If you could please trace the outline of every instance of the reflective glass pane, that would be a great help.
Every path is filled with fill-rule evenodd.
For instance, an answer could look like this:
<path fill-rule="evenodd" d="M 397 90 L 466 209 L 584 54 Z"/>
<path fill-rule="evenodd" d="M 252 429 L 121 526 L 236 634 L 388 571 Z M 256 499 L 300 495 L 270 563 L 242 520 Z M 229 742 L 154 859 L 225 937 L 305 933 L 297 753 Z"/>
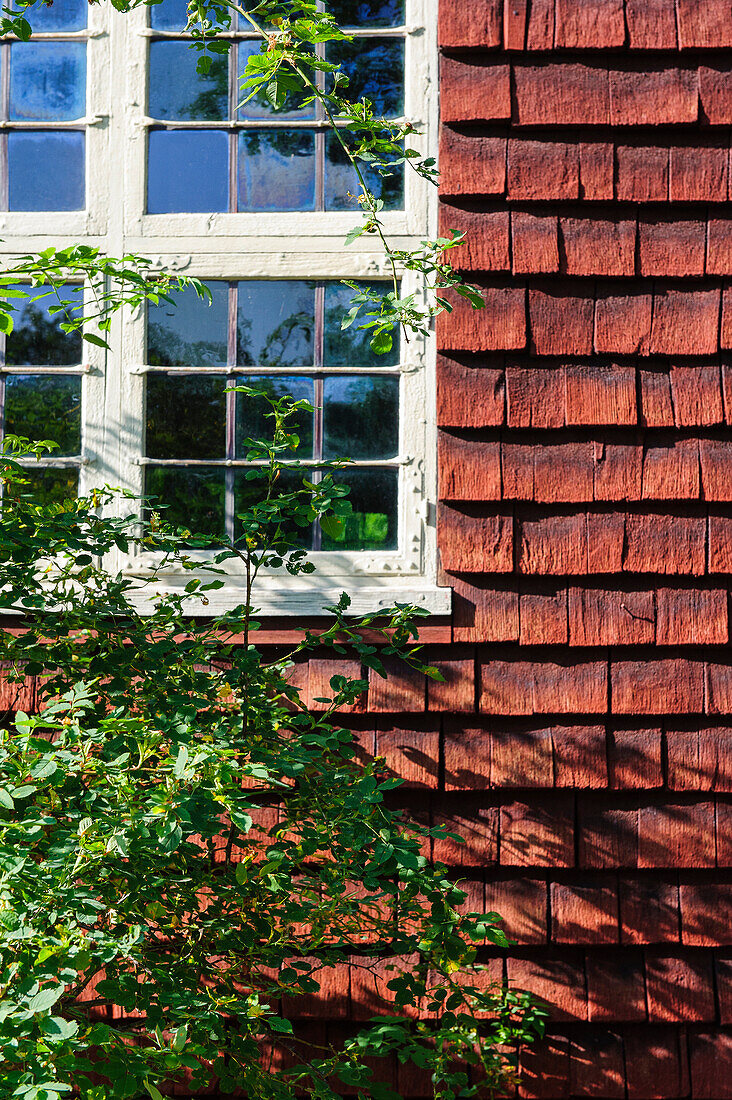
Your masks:
<path fill-rule="evenodd" d="M 298 94 L 289 94 L 282 109 L 275 111 L 266 99 L 262 92 L 257 92 L 256 96 L 241 105 L 237 111 L 239 119 L 263 119 L 271 117 L 286 119 L 294 118 L 301 119 L 313 119 L 315 115 L 315 109 L 313 103 L 308 107 L 296 109 L 293 104 L 305 97 Z M 250 56 L 260 53 L 260 43 L 253 41 L 244 40 L 239 42 L 238 49 L 239 81 L 243 79 L 247 63 Z M 240 101 L 245 100 L 251 93 L 251 89 L 240 89 L 239 96 Z"/>
<path fill-rule="evenodd" d="M 149 113 L 154 118 L 175 120 L 203 120 L 214 121 L 225 120 L 228 116 L 228 57 L 224 55 L 214 55 L 209 73 L 205 76 L 199 75 L 195 70 L 200 53 L 191 48 L 191 43 L 186 41 L 163 41 L 151 43 L 150 50 L 149 90 Z"/>
<path fill-rule="evenodd" d="M 10 86 L 9 119 L 14 120 L 32 120 L 65 121 L 81 118 L 85 115 L 86 91 L 86 45 L 79 42 L 30 42 L 12 44 L 10 52 Z"/>
<path fill-rule="evenodd" d="M 326 377 L 324 381 L 324 457 L 329 458 L 344 457 L 354 459 L 378 459 L 395 457 L 398 450 L 399 384 L 398 377 L 354 376 Z"/>
<path fill-rule="evenodd" d="M 226 444 L 225 377 L 206 376 L 174 376 L 150 373 L 147 378 L 146 422 L 146 453 L 148 457 L 168 459 L 222 459 L 226 457 Z"/>
<path fill-rule="evenodd" d="M 85 204 L 85 138 L 83 133 L 74 131 L 57 132 L 17 131 L 8 133 L 9 187 L 9 210 L 14 211 L 70 211 L 83 209 Z"/>
<path fill-rule="evenodd" d="M 75 455 L 81 452 L 81 377 L 12 375 L 6 378 L 4 426 L 6 433 L 22 436 L 34 440 L 52 440 L 60 446 L 54 455 Z"/>
<path fill-rule="evenodd" d="M 35 3 L 27 12 L 26 17 L 34 32 L 39 31 L 51 32 L 56 31 L 75 31 L 85 29 L 88 5 L 88 0 L 53 0 L 53 4 Z M 10 4 L 9 6 L 15 11 L 23 10 L 20 5 Z"/>
<path fill-rule="evenodd" d="M 42 469 L 30 469 L 24 472 L 28 483 L 17 495 L 32 495 L 35 503 L 42 504 L 62 503 L 75 498 L 78 494 L 78 470 L 74 468 L 46 468 Z"/>
<path fill-rule="evenodd" d="M 404 0 L 326 0 L 326 7 L 341 26 L 371 27 L 401 26 L 405 23 Z"/>
<path fill-rule="evenodd" d="M 235 475 L 235 515 L 242 514 L 254 505 L 262 502 L 266 495 L 266 481 L 262 476 L 247 477 L 247 471 L 238 470 Z M 283 532 L 298 548 L 310 548 L 312 544 L 312 524 L 300 525 L 291 520 L 282 524 Z M 312 471 L 300 470 L 283 471 L 278 478 L 278 489 L 283 493 L 295 492 L 302 487 L 303 477 L 312 477 Z M 235 522 L 235 538 L 241 538 L 241 524 L 238 518 Z M 307 503 L 307 498 L 303 497 L 300 503 Z"/>
<path fill-rule="evenodd" d="M 341 329 L 341 323 L 350 306 L 354 292 L 348 287 L 334 282 L 325 284 L 325 301 L 324 366 L 363 367 L 384 366 L 399 363 L 399 334 L 397 329 L 394 334 L 394 343 L 391 353 L 384 355 L 378 355 L 372 351 L 369 345 L 372 330 L 365 330 L 358 327 L 361 322 L 359 317 L 348 329 Z M 390 289 L 389 284 L 382 282 L 373 284 L 380 293 Z M 360 281 L 356 286 L 365 287 L 369 285 Z M 362 312 L 369 310 L 367 305 Z"/>
<path fill-rule="evenodd" d="M 349 84 L 343 94 L 352 101 L 368 98 L 371 102 L 376 116 L 397 117 L 403 115 L 404 105 L 404 43 L 403 39 L 375 38 L 357 39 L 350 42 L 341 42 L 329 45 L 328 60 L 340 65 L 349 79 Z"/>
<path fill-rule="evenodd" d="M 149 508 L 154 511 L 159 509 L 164 522 L 187 529 L 194 535 L 199 534 L 223 537 L 225 530 L 224 512 L 225 478 L 223 469 L 199 467 L 194 468 L 160 467 L 146 467 L 145 494 L 150 501 Z"/>
<path fill-rule="evenodd" d="M 239 136 L 238 167 L 238 210 L 243 211 L 280 211 L 313 210 L 315 206 L 315 139 L 313 133 L 291 130 L 243 131 Z"/>
<path fill-rule="evenodd" d="M 313 284 L 301 281 L 280 280 L 252 281 L 238 283 L 237 364 L 244 366 L 312 366 L 314 362 L 314 323 L 315 293 Z"/>
<path fill-rule="evenodd" d="M 13 331 L 6 338 L 5 360 L 7 364 L 22 366 L 26 365 L 47 366 L 81 364 L 82 360 L 82 342 L 80 333 L 64 333 L 60 327 L 61 323 L 80 311 L 84 293 L 79 285 L 68 284 L 57 289 L 59 297 L 47 287 L 16 286 L 30 296 L 25 299 L 9 299 L 14 308 L 13 317 Z M 63 310 L 59 310 L 59 298 L 64 302 L 79 302 L 79 308 L 72 305 Z"/>
<path fill-rule="evenodd" d="M 187 0 L 162 0 L 150 7 L 150 24 L 155 29 L 169 31 L 182 31 L 187 23 Z"/>
<path fill-rule="evenodd" d="M 148 213 L 193 212 L 219 212 L 228 210 L 228 135 L 222 131 L 153 130 L 149 136 L 148 161 Z"/>
<path fill-rule="evenodd" d="M 147 346 L 147 362 L 154 366 L 221 366 L 227 363 L 228 286 L 224 281 L 207 283 L 212 296 L 211 303 L 200 299 L 191 287 L 173 296 L 174 304 L 163 302 L 148 307 Z"/>
<path fill-rule="evenodd" d="M 354 169 L 337 139 L 328 133 L 326 139 L 325 183 L 325 209 L 330 210 L 344 210 L 359 211 L 357 197 L 362 191 Z M 370 190 L 384 202 L 384 208 L 388 210 L 404 209 L 404 170 L 402 164 L 388 170 L 388 175 L 382 175 L 376 168 L 359 161 L 359 167 Z"/>
<path fill-rule="evenodd" d="M 395 550 L 397 544 L 398 470 L 371 470 L 345 470 L 332 475 L 336 483 L 349 485 L 351 491 L 349 495 L 350 513 L 346 516 L 341 533 L 335 539 L 322 532 L 322 550 Z"/>
<path fill-rule="evenodd" d="M 273 420 L 264 415 L 271 410 L 266 400 L 239 393 L 237 397 L 236 414 L 236 454 L 238 458 L 246 458 L 245 439 L 271 440 L 273 431 Z M 283 376 L 244 376 L 236 379 L 236 384 L 249 386 L 265 393 L 272 401 L 287 396 L 314 404 L 314 384 L 312 379 Z M 313 437 L 313 413 L 303 412 L 291 421 L 291 431 L 300 436 L 300 447 L 290 456 L 302 461 L 312 457 Z"/>

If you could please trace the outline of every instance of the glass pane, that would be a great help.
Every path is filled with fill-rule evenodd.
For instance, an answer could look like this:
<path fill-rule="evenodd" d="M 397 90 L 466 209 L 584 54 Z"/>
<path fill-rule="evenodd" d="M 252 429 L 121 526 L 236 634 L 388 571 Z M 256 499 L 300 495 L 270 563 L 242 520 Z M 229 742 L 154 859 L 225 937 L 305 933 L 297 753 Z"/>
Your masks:
<path fill-rule="evenodd" d="M 6 338 L 5 360 L 7 364 L 22 366 L 26 365 L 47 366 L 82 364 L 82 342 L 80 332 L 68 334 L 61 331 L 60 326 L 67 318 L 67 311 L 51 312 L 59 306 L 59 298 L 47 287 L 17 286 L 11 289 L 22 289 L 31 296 L 26 299 L 9 299 L 16 309 L 13 315 L 14 329 Z M 79 301 L 79 307 L 69 306 L 69 315 L 77 313 L 82 304 L 83 289 L 80 285 L 68 284 L 57 289 L 61 301 Z"/>
<path fill-rule="evenodd" d="M 53 455 L 78 455 L 81 449 L 81 377 L 16 375 L 6 376 L 5 408 L 4 425 L 6 433 L 22 436 L 34 441 L 41 439 L 54 441 L 59 444 L 59 450 L 54 451 Z"/>
<path fill-rule="evenodd" d="M 349 485 L 351 490 L 349 497 L 351 512 L 345 519 L 341 534 L 334 539 L 322 533 L 322 550 L 395 550 L 397 545 L 398 470 L 345 470 L 332 475 L 336 483 Z"/>
<path fill-rule="evenodd" d="M 235 475 L 235 514 L 239 515 L 263 500 L 266 494 L 266 481 L 263 477 L 247 478 L 245 470 L 238 470 Z M 294 547 L 309 549 L 312 544 L 312 525 L 300 526 L 292 522 L 283 524 L 283 532 L 292 540 Z M 303 477 L 311 478 L 312 470 L 294 470 L 290 471 L 283 471 L 278 478 L 278 487 L 282 493 L 294 492 L 302 487 Z M 237 519 L 235 527 L 235 536 L 238 540 L 241 536 L 241 525 Z"/>
<path fill-rule="evenodd" d="M 404 0 L 326 0 L 326 7 L 341 26 L 361 27 L 366 26 L 384 27 L 389 26 L 401 26 L 405 23 Z"/>
<path fill-rule="evenodd" d="M 147 363 L 154 366 L 221 366 L 227 363 L 228 286 L 224 281 L 206 283 L 213 297 L 210 303 L 199 298 L 194 289 L 190 288 L 173 296 L 174 304 L 162 302 L 158 305 L 148 305 L 147 345 L 148 349 Z"/>
<path fill-rule="evenodd" d="M 237 353 L 237 364 L 244 366 L 312 366 L 314 362 L 314 324 L 315 296 L 314 285 L 303 281 L 271 280 L 267 281 L 245 281 L 238 284 Z"/>
<path fill-rule="evenodd" d="M 219 212 L 228 210 L 228 135 L 222 131 L 153 130 L 149 136 L 148 163 L 148 213 L 195 212 Z"/>
<path fill-rule="evenodd" d="M 225 478 L 223 469 L 207 468 L 146 467 L 145 494 L 150 502 L 150 510 L 155 511 L 159 510 L 164 522 L 185 528 L 195 535 L 199 534 L 223 537 L 225 532 L 224 512 Z"/>
<path fill-rule="evenodd" d="M 169 31 L 182 31 L 187 23 L 187 0 L 160 0 L 150 8 L 150 24 L 155 29 Z"/>
<path fill-rule="evenodd" d="M 83 133 L 74 131 L 56 132 L 27 131 L 8 133 L 9 184 L 9 210 L 14 211 L 70 211 L 83 209 L 85 204 L 85 139 Z"/>
<path fill-rule="evenodd" d="M 205 120 L 214 121 L 225 120 L 228 116 L 228 55 L 213 55 L 210 72 L 204 77 L 195 72 L 200 54 L 188 42 L 165 41 L 151 43 L 150 50 L 149 92 L 149 113 L 153 118 L 177 120 Z"/>
<path fill-rule="evenodd" d="M 10 86 L 9 119 L 14 120 L 30 120 L 67 121 L 85 116 L 86 90 L 86 45 L 79 42 L 13 43 L 10 50 Z"/>
<path fill-rule="evenodd" d="M 369 345 L 372 330 L 363 330 L 358 327 L 361 322 L 359 318 L 346 330 L 341 329 L 341 322 L 350 306 L 353 295 L 351 288 L 334 282 L 326 283 L 325 299 L 324 366 L 363 367 L 386 366 L 399 363 L 399 332 L 395 330 L 393 350 L 387 355 L 378 355 L 372 351 Z M 358 288 L 372 286 L 380 293 L 388 291 L 391 285 L 384 282 L 373 283 L 357 282 Z M 368 306 L 363 308 L 365 322 Z"/>
<path fill-rule="evenodd" d="M 36 3 L 28 10 L 26 17 L 31 25 L 34 32 L 39 31 L 51 32 L 56 31 L 75 31 L 84 29 L 87 25 L 86 20 L 88 5 L 88 0 L 53 0 L 53 4 Z M 22 10 L 19 5 L 9 4 L 14 11 Z"/>
<path fill-rule="evenodd" d="M 206 376 L 173 376 L 151 373 L 147 379 L 146 426 L 146 453 L 148 457 L 170 459 L 222 459 L 226 457 L 226 441 L 225 378 Z"/>
<path fill-rule="evenodd" d="M 258 92 L 256 96 L 238 108 L 238 118 L 243 119 L 265 119 L 271 117 L 286 119 L 294 118 L 301 119 L 313 119 L 315 115 L 315 109 L 313 103 L 308 107 L 296 109 L 293 104 L 305 97 L 298 94 L 288 94 L 287 100 L 282 110 L 274 111 L 262 92 Z M 261 53 L 259 42 L 243 40 L 239 42 L 238 50 L 239 82 L 243 79 L 249 56 Z M 244 101 L 251 93 L 251 89 L 244 89 L 239 91 L 239 99 Z"/>
<path fill-rule="evenodd" d="M 273 420 L 264 415 L 271 410 L 266 401 L 238 393 L 237 397 L 236 414 L 236 454 L 238 458 L 246 458 L 246 448 L 243 443 L 247 438 L 270 441 L 273 433 Z M 273 400 L 288 396 L 314 404 L 314 384 L 312 379 L 283 376 L 245 376 L 237 379 L 236 384 L 250 386 L 265 393 Z M 302 412 L 291 423 L 291 430 L 300 436 L 300 446 L 291 456 L 301 461 L 312 457 L 313 437 L 313 413 Z"/>
<path fill-rule="evenodd" d="M 63 468 L 59 469 L 45 468 L 24 471 L 28 484 L 22 488 L 18 494 L 23 496 L 32 495 L 35 503 L 40 504 L 58 504 L 75 498 L 78 494 L 78 470 L 74 468 Z"/>
<path fill-rule="evenodd" d="M 344 210 L 359 211 L 357 197 L 362 191 L 354 169 L 337 139 L 328 133 L 326 139 L 325 186 L 325 206 L 327 210 Z M 384 202 L 384 208 L 388 210 L 404 209 L 404 170 L 402 164 L 388 170 L 389 174 L 384 176 L 375 168 L 361 161 L 359 167 L 370 190 Z"/>
<path fill-rule="evenodd" d="M 349 99 L 355 101 L 366 98 L 372 102 L 374 114 L 378 116 L 397 117 L 403 115 L 404 105 L 404 41 L 400 39 L 369 38 L 329 45 L 328 60 L 341 65 L 350 82 L 343 94 Z"/>
<path fill-rule="evenodd" d="M 243 211 L 290 211 L 315 209 L 315 138 L 313 133 L 293 130 L 242 131 L 239 136 L 238 169 L 238 210 Z"/>
<path fill-rule="evenodd" d="M 326 377 L 324 381 L 324 457 L 329 458 L 344 457 L 354 459 L 378 459 L 395 457 L 398 451 L 399 397 L 399 378 L 378 376 Z"/>

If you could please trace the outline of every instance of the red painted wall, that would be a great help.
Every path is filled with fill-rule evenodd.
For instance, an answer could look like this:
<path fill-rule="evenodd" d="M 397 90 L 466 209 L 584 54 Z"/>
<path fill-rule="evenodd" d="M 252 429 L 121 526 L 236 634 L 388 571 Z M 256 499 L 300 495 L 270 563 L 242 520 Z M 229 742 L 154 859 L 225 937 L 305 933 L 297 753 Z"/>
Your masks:
<path fill-rule="evenodd" d="M 455 586 L 454 638 L 476 669 L 476 711 L 443 719 L 444 799 L 459 791 L 460 812 L 476 822 L 475 871 L 484 873 L 487 900 L 505 913 L 518 946 L 506 962 L 506 977 L 546 997 L 553 1007 L 549 1042 L 524 1057 L 522 1097 L 721 1098 L 732 1096 L 732 662 L 729 649 L 729 587 L 732 562 L 732 213 L 728 204 L 732 113 L 732 2 L 702 0 L 440 0 L 442 227 L 469 233 L 458 262 L 485 291 L 487 308 L 478 314 L 461 305 L 439 327 L 438 405 L 440 480 L 439 542 L 446 583 Z"/>

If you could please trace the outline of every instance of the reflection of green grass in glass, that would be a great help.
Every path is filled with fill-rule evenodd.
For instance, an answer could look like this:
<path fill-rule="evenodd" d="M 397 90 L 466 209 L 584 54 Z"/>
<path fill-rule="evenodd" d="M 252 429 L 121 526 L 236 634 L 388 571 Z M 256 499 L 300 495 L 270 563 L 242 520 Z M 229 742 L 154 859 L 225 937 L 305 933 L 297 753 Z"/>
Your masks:
<path fill-rule="evenodd" d="M 6 378 L 6 392 L 4 425 L 6 433 L 22 436 L 33 440 L 48 439 L 58 443 L 59 449 L 54 453 L 62 455 L 80 454 L 81 445 L 81 379 L 77 377 L 52 376 L 11 375 Z"/>
<path fill-rule="evenodd" d="M 342 517 L 342 531 L 334 538 L 323 532 L 322 549 L 347 551 L 394 550 L 397 545 L 397 470 L 376 470 L 345 471 L 332 475 L 335 483 L 349 485 L 351 490 L 349 497 L 350 512 Z"/>

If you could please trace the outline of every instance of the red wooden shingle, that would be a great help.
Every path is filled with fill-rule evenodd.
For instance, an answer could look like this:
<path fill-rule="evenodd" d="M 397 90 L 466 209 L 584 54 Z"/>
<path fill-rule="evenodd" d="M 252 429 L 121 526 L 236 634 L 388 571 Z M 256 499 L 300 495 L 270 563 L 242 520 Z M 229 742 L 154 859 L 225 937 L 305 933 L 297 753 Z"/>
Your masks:
<path fill-rule="evenodd" d="M 675 10 L 675 0 L 626 0 L 625 11 L 628 30 L 629 45 L 633 50 L 674 49 L 677 44 L 677 36 Z"/>
<path fill-rule="evenodd" d="M 514 210 L 511 215 L 512 245 L 512 264 L 514 273 L 519 274 L 553 273 L 559 271 L 558 218 L 554 215 L 545 216 Z"/>
<path fill-rule="evenodd" d="M 506 512 L 492 513 L 485 515 L 475 515 L 441 504 L 438 510 L 438 537 L 443 568 L 451 572 L 486 573 L 510 573 L 513 568 L 513 516 Z"/>
<path fill-rule="evenodd" d="M 645 1022 L 647 1015 L 643 958 L 641 951 L 626 950 L 621 954 L 605 952 L 588 954 L 586 965 L 588 1000 L 588 1018 L 590 1022 Z"/>
<path fill-rule="evenodd" d="M 671 392 L 674 411 L 674 422 L 677 427 L 711 426 L 724 423 L 724 417 L 720 371 L 718 365 L 696 364 L 692 366 L 674 364 L 670 371 Z"/>
<path fill-rule="evenodd" d="M 637 144 L 626 144 L 618 143 L 615 150 L 616 190 L 616 198 L 621 201 L 641 202 L 656 201 L 664 202 L 668 200 L 669 179 L 669 151 L 667 147 L 660 146 L 650 147 Z"/>
<path fill-rule="evenodd" d="M 699 86 L 701 110 L 706 121 L 712 125 L 726 125 L 732 122 L 732 91 L 730 87 L 730 78 L 732 74 L 732 67 L 725 64 L 701 65 L 699 69 Z"/>
<path fill-rule="evenodd" d="M 442 90 L 440 102 L 440 113 L 442 121 L 447 123 L 503 120 L 511 117 L 510 67 L 506 64 L 489 64 L 442 56 L 440 60 L 440 86 Z"/>
<path fill-rule="evenodd" d="M 564 263 L 563 270 L 570 275 L 631 276 L 635 274 L 636 222 L 630 220 L 561 217 L 559 225 L 563 248 Z"/>
<path fill-rule="evenodd" d="M 443 203 L 440 207 L 440 234 L 447 238 L 457 232 L 465 235 L 461 245 L 449 254 L 454 268 L 465 271 L 500 272 L 510 270 L 509 211 L 500 211 L 489 213 L 478 213 Z"/>
<path fill-rule="evenodd" d="M 594 299 L 588 295 L 567 292 L 529 289 L 530 336 L 532 351 L 539 355 L 586 355 L 591 353 L 593 340 Z"/>
<path fill-rule="evenodd" d="M 610 103 L 610 121 L 613 126 L 662 125 L 696 123 L 698 111 L 698 77 L 696 69 L 684 69 L 665 66 L 647 65 L 641 69 L 614 70 L 609 73 Z"/>
<path fill-rule="evenodd" d="M 547 50 L 552 48 L 554 40 L 555 12 L 555 5 L 554 0 L 534 0 L 530 3 L 526 38 L 526 49 L 531 50 Z"/>
<path fill-rule="evenodd" d="M 580 197 L 589 200 L 608 200 L 614 198 L 614 146 L 608 142 L 580 142 Z"/>
<path fill-rule="evenodd" d="M 502 5 L 501 0 L 478 0 L 467 9 L 459 0 L 440 0 L 438 30 L 440 46 L 444 48 L 471 47 L 498 47 L 501 43 L 501 27 Z"/>
<path fill-rule="evenodd" d="M 710 954 L 691 951 L 670 955 L 666 952 L 646 951 L 645 967 L 649 1016 L 650 1021 L 684 1023 L 692 1021 L 714 1020 L 715 1016 L 712 964 Z"/>
<path fill-rule="evenodd" d="M 610 90 L 607 68 L 603 65 L 546 62 L 532 65 L 514 65 L 513 78 L 515 109 L 514 121 L 517 125 L 538 126 L 565 125 L 568 119 L 581 117 L 584 125 L 606 125 L 610 123 Z"/>
<path fill-rule="evenodd" d="M 573 952 L 542 954 L 541 960 L 531 959 L 508 958 L 507 970 L 509 982 L 515 989 L 532 990 L 550 1006 L 549 1014 L 552 1021 L 587 1021 L 587 1000 L 585 990 L 584 965 L 581 953 Z"/>
<path fill-rule="evenodd" d="M 727 594 L 724 590 L 658 588 L 656 595 L 657 620 L 656 629 L 656 641 L 658 645 L 704 645 L 727 644 L 729 637 Z"/>
<path fill-rule="evenodd" d="M 638 225 L 640 274 L 644 276 L 678 276 L 703 275 L 705 270 L 706 226 L 703 221 L 671 221 L 659 218 L 654 220 L 642 219 Z"/>
<path fill-rule="evenodd" d="M 613 884 L 604 882 L 600 884 L 569 884 L 551 883 L 551 937 L 553 942 L 587 944 L 617 944 L 619 940 L 619 917 L 617 887 Z"/>
<path fill-rule="evenodd" d="M 615 730 L 608 736 L 609 783 L 611 787 L 617 789 L 638 789 L 647 790 L 662 786 L 663 780 L 661 729 Z"/>
<path fill-rule="evenodd" d="M 595 468 L 594 473 L 594 500 L 599 501 L 639 501 L 642 495 L 642 472 L 643 454 L 640 445 L 605 443 L 601 441 L 594 441 Z"/>
<path fill-rule="evenodd" d="M 732 729 L 725 727 L 703 727 L 690 730 L 680 730 L 668 729 L 666 733 L 668 772 L 668 785 L 671 790 L 684 791 L 708 790 L 732 793 Z"/>
<path fill-rule="evenodd" d="M 525 290 L 521 286 L 481 287 L 481 292 L 485 305 L 483 309 L 476 310 L 470 303 L 454 295 L 446 295 L 453 303 L 452 312 L 441 314 L 438 319 L 437 336 L 442 351 L 467 351 L 480 352 L 500 350 L 523 349 L 526 344 Z"/>
<path fill-rule="evenodd" d="M 520 593 L 519 613 L 520 617 L 520 629 L 519 640 L 521 645 L 532 645 L 565 644 L 568 640 L 567 601 L 567 590 L 563 588 L 551 591 L 528 589 L 529 582 L 525 582 Z"/>
<path fill-rule="evenodd" d="M 636 394 L 636 377 L 634 368 L 617 364 L 607 365 L 588 364 L 584 365 L 568 365 L 564 370 L 566 393 L 566 424 L 574 426 L 612 425 L 635 425 L 637 421 Z"/>
<path fill-rule="evenodd" d="M 574 514 L 521 519 L 519 523 L 519 553 L 518 568 L 520 573 L 546 575 L 584 574 L 588 572 L 588 536 L 586 515 L 580 512 Z"/>
<path fill-rule="evenodd" d="M 700 491 L 699 460 L 699 448 L 698 441 L 694 439 L 680 439 L 672 441 L 669 445 L 649 446 L 645 447 L 643 466 L 643 499 L 652 500 L 691 500 L 698 499 Z"/>
<path fill-rule="evenodd" d="M 666 355 L 710 355 L 718 351 L 719 335 L 720 290 L 715 288 L 701 290 L 680 290 L 673 287 L 657 286 L 654 294 L 653 317 L 650 345 L 651 353 Z"/>
<path fill-rule="evenodd" d="M 625 28 L 623 0 L 557 0 L 556 9 L 555 46 L 570 49 L 584 48 L 595 49 L 606 49 L 623 46 L 625 39 Z"/>
<path fill-rule="evenodd" d="M 491 574 L 484 576 L 472 576 L 468 579 L 460 576 L 447 576 L 445 582 L 452 588 L 453 618 L 453 637 L 456 642 L 513 642 L 519 640 L 519 599 L 517 591 L 510 586 L 499 587 Z"/>
<path fill-rule="evenodd" d="M 704 714 L 704 667 L 702 661 L 679 658 L 663 660 L 651 659 L 613 662 L 611 666 L 612 710 L 614 714 L 635 715 L 666 714 Z"/>
<path fill-rule="evenodd" d="M 505 375 L 507 415 L 507 425 L 512 428 L 559 428 L 565 425 L 565 379 L 563 370 L 551 367 L 533 366 L 525 368 L 507 365 Z"/>
<path fill-rule="evenodd" d="M 686 145 L 672 145 L 670 151 L 669 178 L 669 196 L 672 201 L 724 202 L 727 198 L 729 150 L 728 142 L 719 140 L 713 141 L 706 140 Z"/>
<path fill-rule="evenodd" d="M 438 457 L 440 473 L 439 494 L 441 500 L 501 500 L 500 445 L 496 442 L 485 442 L 466 439 L 441 431 L 438 436 Z"/>
<path fill-rule="evenodd" d="M 569 645 L 584 646 L 637 645 L 654 643 L 656 619 L 654 592 L 643 592 L 574 587 L 569 589 Z"/>
<path fill-rule="evenodd" d="M 624 1036 L 624 1049 L 628 1100 L 645 1100 L 650 1096 L 660 1096 L 669 1099 L 689 1096 L 689 1079 L 685 1037 L 673 1028 L 655 1028 L 651 1029 L 640 1028 L 630 1029 Z"/>
<path fill-rule="evenodd" d="M 680 49 L 699 47 L 723 48 L 732 45 L 732 11 L 725 0 L 676 0 L 679 41 Z"/>
<path fill-rule="evenodd" d="M 666 804 L 662 806 L 641 807 L 638 816 L 638 868 L 665 868 L 669 867 L 698 868 L 712 868 L 716 865 L 714 802 L 691 804 Z"/>
<path fill-rule="evenodd" d="M 504 423 L 505 411 L 505 381 L 503 368 L 467 365 L 447 356 L 438 356 L 436 375 L 437 386 L 436 405 L 438 427 L 478 428 L 500 426 Z"/>
<path fill-rule="evenodd" d="M 547 942 L 547 883 L 541 879 L 527 878 L 494 879 L 492 876 L 486 884 L 485 897 L 486 911 L 499 912 L 503 918 L 503 927 L 508 937 L 517 941 L 519 946 L 530 944 L 542 944 Z"/>
<path fill-rule="evenodd" d="M 651 291 L 647 284 L 645 289 L 635 288 L 629 293 L 619 286 L 604 286 L 598 288 L 595 313 L 594 347 L 597 352 L 613 355 L 647 354 L 651 334 L 653 301 Z"/>
<path fill-rule="evenodd" d="M 441 129 L 440 140 L 441 192 L 443 196 L 478 195 L 503 195 L 506 185 L 506 159 L 507 139 L 503 137 L 466 136 L 444 125 Z"/>
<path fill-rule="evenodd" d="M 572 795 L 556 797 L 535 797 L 529 802 L 516 801 L 503 804 L 500 809 L 500 864 L 504 867 L 574 867 L 574 831 Z"/>
<path fill-rule="evenodd" d="M 560 142 L 510 138 L 508 146 L 507 177 L 508 198 L 513 201 L 578 199 L 579 195 L 579 145 Z"/>

